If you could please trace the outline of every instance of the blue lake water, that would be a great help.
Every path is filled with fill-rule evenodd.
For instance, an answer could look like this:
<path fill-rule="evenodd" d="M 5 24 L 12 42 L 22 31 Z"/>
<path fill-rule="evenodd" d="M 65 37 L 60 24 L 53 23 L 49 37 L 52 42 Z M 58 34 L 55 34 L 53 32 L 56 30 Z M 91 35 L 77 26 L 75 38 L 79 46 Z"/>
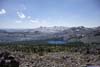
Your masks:
<path fill-rule="evenodd" d="M 48 44 L 65 44 L 66 42 L 62 40 L 50 40 L 49 39 Z"/>

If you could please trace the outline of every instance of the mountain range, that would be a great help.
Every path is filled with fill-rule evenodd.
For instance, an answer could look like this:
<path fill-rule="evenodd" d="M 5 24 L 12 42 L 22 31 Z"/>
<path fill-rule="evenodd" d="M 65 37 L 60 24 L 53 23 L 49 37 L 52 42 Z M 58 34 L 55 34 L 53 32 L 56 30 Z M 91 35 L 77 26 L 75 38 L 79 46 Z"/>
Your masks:
<path fill-rule="evenodd" d="M 0 29 L 0 42 L 9 42 L 20 41 L 35 40 L 39 40 L 54 39 L 61 39 L 65 41 L 73 42 L 79 40 L 77 41 L 81 41 L 85 43 L 93 43 L 97 42 L 95 43 L 100 43 L 100 27 L 97 27 L 89 28 L 81 26 L 77 27 L 67 27 L 59 26 L 56 26 L 52 27 L 42 27 L 31 29 Z"/>

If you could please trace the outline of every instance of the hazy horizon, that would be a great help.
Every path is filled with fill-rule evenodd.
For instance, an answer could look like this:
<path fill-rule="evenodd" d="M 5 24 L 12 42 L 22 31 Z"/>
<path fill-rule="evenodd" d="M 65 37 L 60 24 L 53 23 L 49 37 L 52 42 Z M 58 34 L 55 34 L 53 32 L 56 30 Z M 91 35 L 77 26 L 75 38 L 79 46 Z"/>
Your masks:
<path fill-rule="evenodd" d="M 40 27 L 40 26 L 45 27 L 59 26 L 70 27 L 76 27 L 80 26 L 89 27 L 96 27 L 100 26 L 100 1 L 98 0 L 0 0 L 0 29 L 30 29 Z"/>

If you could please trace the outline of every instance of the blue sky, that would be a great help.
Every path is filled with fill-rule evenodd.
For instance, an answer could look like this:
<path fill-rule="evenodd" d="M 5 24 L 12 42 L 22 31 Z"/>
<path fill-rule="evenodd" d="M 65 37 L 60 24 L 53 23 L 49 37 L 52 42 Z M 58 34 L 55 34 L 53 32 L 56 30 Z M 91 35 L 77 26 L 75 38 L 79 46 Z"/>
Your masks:
<path fill-rule="evenodd" d="M 76 26 L 80 26 L 93 27 L 100 26 L 100 0 L 0 0 L 0 28 L 34 28 L 42 26 L 48 26 L 46 27 L 55 26 L 64 26 L 69 27 Z"/>

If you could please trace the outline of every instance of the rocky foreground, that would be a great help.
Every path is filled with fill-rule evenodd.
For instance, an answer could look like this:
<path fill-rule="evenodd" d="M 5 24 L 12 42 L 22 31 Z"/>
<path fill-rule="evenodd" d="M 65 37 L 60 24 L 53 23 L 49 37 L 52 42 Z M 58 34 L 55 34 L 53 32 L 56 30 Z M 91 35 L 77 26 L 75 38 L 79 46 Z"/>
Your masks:
<path fill-rule="evenodd" d="M 91 65 L 100 66 L 100 56 L 99 54 L 95 55 L 97 54 L 83 54 L 76 52 L 78 53 L 63 52 L 57 52 L 49 53 L 45 53 L 43 54 L 45 55 L 41 56 L 38 54 L 33 54 L 33 53 L 31 54 L 19 52 L 14 52 L 4 51 L 0 51 L 0 67 L 86 67 Z"/>

